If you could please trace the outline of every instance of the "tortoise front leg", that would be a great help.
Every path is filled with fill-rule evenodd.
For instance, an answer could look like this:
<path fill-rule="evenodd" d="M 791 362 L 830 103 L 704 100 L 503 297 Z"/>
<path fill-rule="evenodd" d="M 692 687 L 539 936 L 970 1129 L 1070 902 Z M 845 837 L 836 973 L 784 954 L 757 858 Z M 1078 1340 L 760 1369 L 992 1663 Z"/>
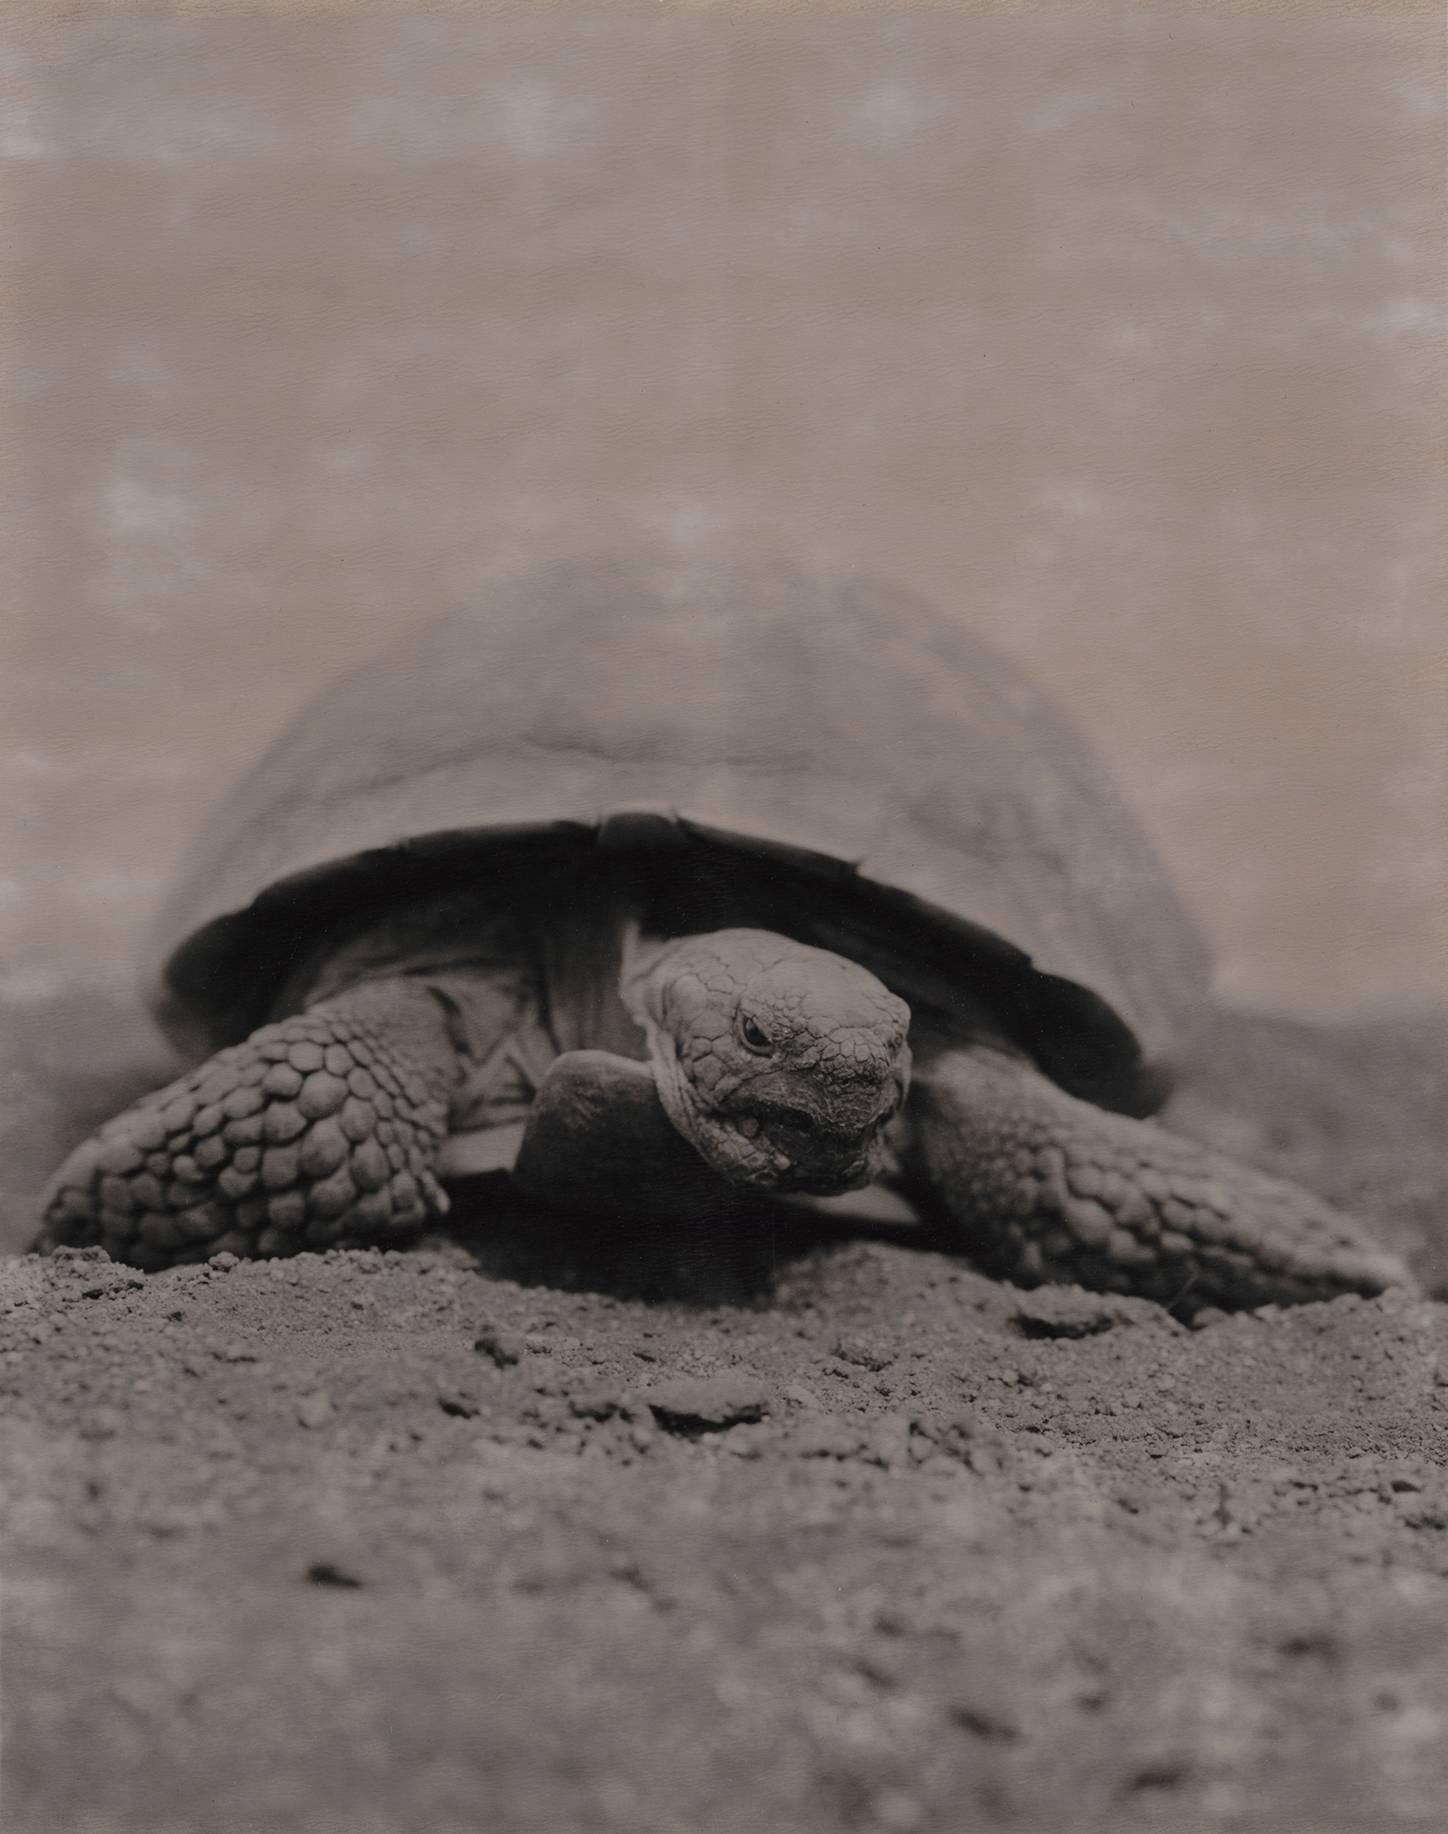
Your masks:
<path fill-rule="evenodd" d="M 652 1069 L 645 1063 L 602 1051 L 581 1049 L 558 1056 L 539 1085 L 512 1173 L 514 1184 L 533 1200 L 561 1209 L 661 1216 L 707 1216 L 737 1209 L 739 1193 L 710 1168 L 674 1126 L 664 1108 Z"/>
<path fill-rule="evenodd" d="M 67 1159 L 46 1190 L 38 1251 L 99 1242 L 114 1257 L 150 1270 L 228 1250 L 242 1256 L 283 1254 L 349 1239 L 403 1238 L 448 1207 L 435 1170 L 460 1069 L 442 998 L 419 981 L 402 977 L 364 983 L 298 1014 L 268 1025 L 114 1118 Z"/>
<path fill-rule="evenodd" d="M 965 1250 L 987 1270 L 1030 1286 L 1044 1280 L 1074 1281 L 1096 1289 L 1135 1292 L 1161 1301 L 1234 1307 L 1301 1302 L 1413 1283 L 1405 1268 L 1343 1215 L 1309 1192 L 1147 1123 L 1105 1111 L 1067 1095 L 1023 1060 L 979 1046 L 949 1053 L 919 1071 L 912 1103 L 907 1171 L 930 1203 L 961 1233 Z"/>

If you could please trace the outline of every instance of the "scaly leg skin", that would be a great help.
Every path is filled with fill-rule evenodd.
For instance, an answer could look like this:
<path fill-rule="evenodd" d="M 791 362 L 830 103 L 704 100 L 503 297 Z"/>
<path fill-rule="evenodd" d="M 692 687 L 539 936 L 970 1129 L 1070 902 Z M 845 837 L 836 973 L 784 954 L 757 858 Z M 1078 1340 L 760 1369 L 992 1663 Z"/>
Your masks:
<path fill-rule="evenodd" d="M 911 1120 L 910 1171 L 965 1239 L 966 1250 L 988 1271 L 1028 1286 L 1055 1279 L 1102 1290 L 1140 1294 L 1191 1311 L 1207 1304 L 1229 1308 L 1326 1299 L 1347 1292 L 1374 1294 L 1394 1285 L 1413 1286 L 1410 1274 L 1387 1250 L 1371 1242 L 1351 1220 L 1310 1193 L 1145 1122 L 1110 1113 L 1067 1095 L 1024 1062 L 997 1051 L 979 1048 L 946 1054 L 918 1076 Z"/>
<path fill-rule="evenodd" d="M 434 1171 L 460 1069 L 443 1001 L 418 980 L 397 978 L 363 983 L 294 1016 L 269 1024 L 113 1119 L 71 1155 L 48 1186 L 36 1251 L 99 1243 L 115 1258 L 149 1270 L 229 1251 L 248 1258 L 324 1248 L 341 1241 L 405 1240 L 448 1206 Z"/>

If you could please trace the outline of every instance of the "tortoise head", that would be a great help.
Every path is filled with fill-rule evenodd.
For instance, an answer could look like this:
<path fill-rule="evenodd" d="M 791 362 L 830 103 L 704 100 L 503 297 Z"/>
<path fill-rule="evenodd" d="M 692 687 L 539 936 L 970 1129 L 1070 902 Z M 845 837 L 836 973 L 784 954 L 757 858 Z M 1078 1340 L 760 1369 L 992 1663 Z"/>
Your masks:
<path fill-rule="evenodd" d="M 833 1194 L 867 1185 L 883 1168 L 886 1130 L 903 1104 L 910 1078 L 909 1007 L 854 961 L 765 931 L 730 929 L 687 938 L 668 946 L 635 985 L 634 998 L 648 1041 L 659 1094 L 672 1123 L 720 1175 L 735 1183 L 771 1190 Z"/>

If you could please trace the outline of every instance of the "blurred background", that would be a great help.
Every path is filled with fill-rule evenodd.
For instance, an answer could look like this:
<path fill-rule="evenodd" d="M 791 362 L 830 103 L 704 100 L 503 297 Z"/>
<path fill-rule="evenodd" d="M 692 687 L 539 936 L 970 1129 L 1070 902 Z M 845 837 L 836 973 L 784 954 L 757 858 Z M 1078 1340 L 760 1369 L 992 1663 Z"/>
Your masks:
<path fill-rule="evenodd" d="M 327 676 L 529 559 L 628 537 L 855 565 L 923 592 L 1027 663 L 1105 752 L 1214 941 L 1226 997 L 1312 1017 L 1411 1012 L 1448 989 L 1448 620 L 1445 616 L 1443 14 L 1437 3 L 759 5 L 506 0 L 458 7 L 11 7 L 4 35 L 3 657 L 0 661 L 0 961 L 10 994 L 45 994 L 122 974 L 180 850 L 212 799 Z"/>

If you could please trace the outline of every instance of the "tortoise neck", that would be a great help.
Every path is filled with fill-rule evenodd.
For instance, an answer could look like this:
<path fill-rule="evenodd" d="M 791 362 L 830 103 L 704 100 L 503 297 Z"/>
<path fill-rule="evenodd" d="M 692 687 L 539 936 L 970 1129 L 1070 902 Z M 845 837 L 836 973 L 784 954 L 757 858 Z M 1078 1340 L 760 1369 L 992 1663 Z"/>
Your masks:
<path fill-rule="evenodd" d="M 545 914 L 538 926 L 541 977 L 548 1027 L 559 1050 L 598 1049 L 641 1060 L 648 1055 L 645 1039 L 622 992 L 625 980 L 631 973 L 642 920 L 642 902 L 636 889 L 624 872 L 600 874 Z"/>

